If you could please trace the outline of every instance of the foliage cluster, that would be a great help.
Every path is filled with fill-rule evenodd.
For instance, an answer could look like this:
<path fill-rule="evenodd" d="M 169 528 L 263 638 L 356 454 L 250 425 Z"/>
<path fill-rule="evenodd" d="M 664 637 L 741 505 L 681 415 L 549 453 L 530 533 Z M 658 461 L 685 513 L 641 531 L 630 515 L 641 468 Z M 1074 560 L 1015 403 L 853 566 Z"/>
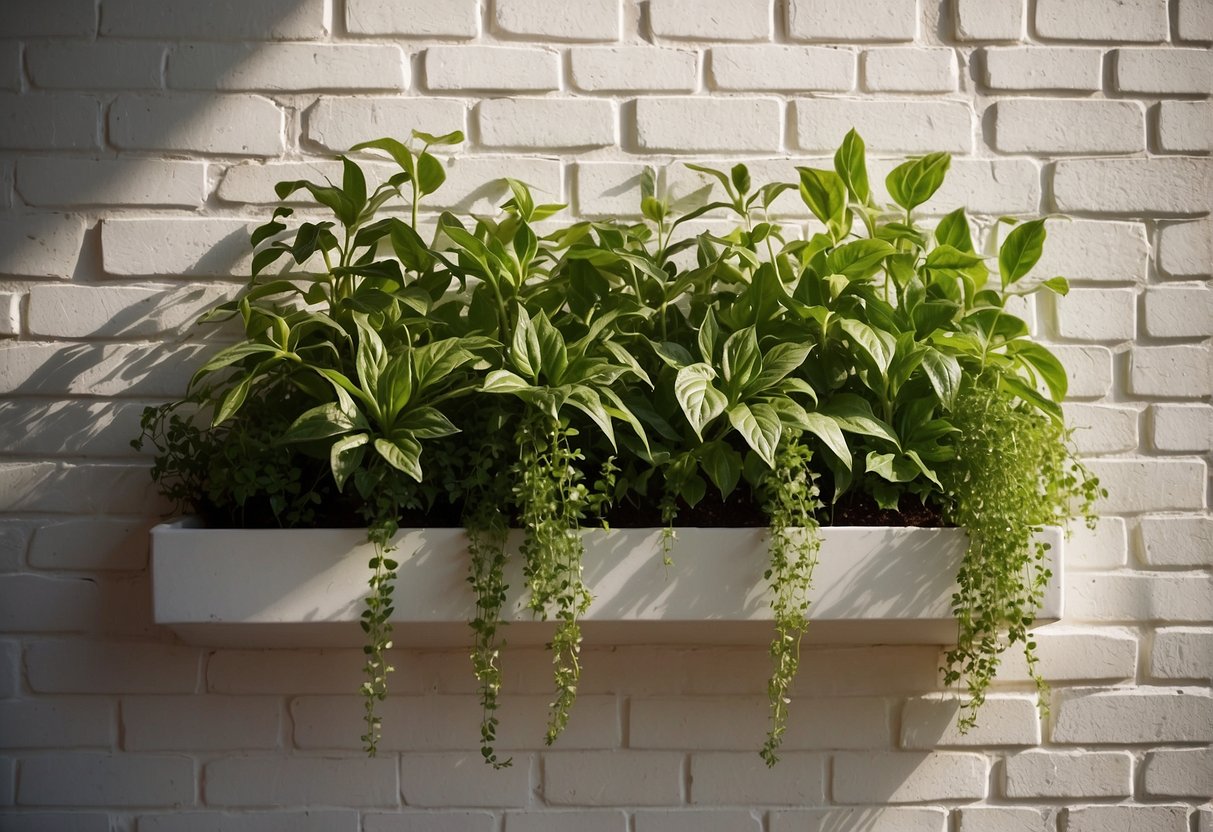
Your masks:
<path fill-rule="evenodd" d="M 993 259 L 978 252 L 963 208 L 927 229 L 912 214 L 940 188 L 951 159 L 939 152 L 901 163 L 885 181 L 896 207 L 878 206 L 869 183 L 863 140 L 852 130 L 834 158 L 834 170 L 799 168 L 799 181 L 755 185 L 743 163 L 726 172 L 693 166 L 716 185 L 675 201 L 647 174 L 640 190 L 644 221 L 541 224 L 564 206 L 538 203 L 525 184 L 507 179 L 511 195 L 498 218 L 439 215 L 432 233 L 421 234 L 418 205 L 446 179 L 433 147 L 461 142 L 460 134 L 367 141 L 350 152 L 386 155 L 399 170 L 372 189 L 361 165 L 345 156 L 340 184 L 291 181 L 276 186 L 283 201 L 302 190 L 332 216 L 297 218 L 286 204 L 253 233 L 254 277 L 237 298 L 211 311 L 208 320 L 237 319 L 244 339 L 214 355 L 194 376 L 188 399 L 148 411 L 143 433 L 159 450 L 154 474 L 167 494 L 223 521 L 288 525 L 350 521 L 365 523 L 377 548 L 367 606 L 367 749 L 374 753 L 380 728 L 373 705 L 385 696 L 391 610 L 391 538 L 405 518 L 444 517 L 470 530 L 470 582 L 478 597 L 472 658 L 484 708 L 482 736 L 485 761 L 506 766 L 495 753 L 506 529 L 519 525 L 531 609 L 558 622 L 552 646 L 555 688 L 547 740 L 554 740 L 568 719 L 580 672 L 580 618 L 592 599 L 581 577 L 582 529 L 654 505 L 668 529 L 707 502 L 750 504 L 771 526 L 769 579 L 774 591 L 770 734 L 762 755 L 775 762 L 804 628 L 819 525 L 845 494 L 894 510 L 906 499 L 920 500 L 971 533 L 955 604 L 960 630 L 946 679 L 968 688 L 978 705 L 1004 649 L 1026 635 L 1048 565 L 1029 539 L 1038 527 L 1089 513 L 1098 486 L 1072 454 L 1058 404 L 1067 389 L 1064 369 L 1007 307 L 1008 300 L 1040 290 L 1067 291 L 1065 280 L 1025 281 L 1045 242 L 1044 220 L 999 222 L 1011 227 Z M 797 192 L 820 225 L 803 240 L 770 218 L 775 199 Z M 721 222 L 692 232 L 700 217 Z"/>

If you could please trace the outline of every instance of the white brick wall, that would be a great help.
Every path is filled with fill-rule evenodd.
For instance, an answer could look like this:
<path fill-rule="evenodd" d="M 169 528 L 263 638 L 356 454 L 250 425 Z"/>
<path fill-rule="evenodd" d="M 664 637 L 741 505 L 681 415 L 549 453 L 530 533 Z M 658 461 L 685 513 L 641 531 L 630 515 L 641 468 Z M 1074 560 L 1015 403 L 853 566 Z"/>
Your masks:
<path fill-rule="evenodd" d="M 784 832 L 1213 832 L 1213 517 L 1208 509 L 1213 385 L 1213 161 L 1213 4 L 1203 0 L 603 0 L 554 3 L 525 0 L 46 0 L 6 4 L 0 47 L 0 828 L 17 832 L 357 832 L 749 831 Z M 189 326 L 198 309 L 237 285 L 248 268 L 247 229 L 264 218 L 278 179 L 338 174 L 330 156 L 367 137 L 461 129 L 470 136 L 430 207 L 490 213 L 506 194 L 493 180 L 508 173 L 584 216 L 636 216 L 639 171 L 677 161 L 748 162 L 755 173 L 792 178 L 795 164 L 822 165 L 851 125 L 867 139 L 875 189 L 903 154 L 953 151 L 950 179 L 922 211 L 933 216 L 967 203 L 984 234 L 997 216 L 1061 212 L 1034 276 L 1071 278 L 1071 295 L 1038 303 L 1031 318 L 1068 367 L 1075 442 L 1111 491 L 1100 526 L 1069 541 L 1065 620 L 1037 633 L 1042 671 L 1054 684 L 1050 715 L 1041 717 L 1022 659 L 1009 654 L 976 730 L 955 731 L 956 692 L 940 689 L 938 647 L 806 646 L 780 768 L 768 772 L 755 753 L 766 727 L 765 647 L 590 647 L 571 727 L 553 750 L 541 746 L 550 659 L 539 648 L 509 649 L 500 746 L 516 763 L 497 773 L 478 761 L 475 686 L 463 650 L 398 651 L 381 757 L 359 756 L 359 650 L 211 650 L 181 645 L 150 623 L 146 529 L 166 507 L 150 495 L 146 461 L 128 448 L 142 406 L 181 392 L 200 351 Z M 776 203 L 780 215 L 805 216 L 793 193 Z M 700 181 L 673 167 L 666 178 L 684 189 Z"/>

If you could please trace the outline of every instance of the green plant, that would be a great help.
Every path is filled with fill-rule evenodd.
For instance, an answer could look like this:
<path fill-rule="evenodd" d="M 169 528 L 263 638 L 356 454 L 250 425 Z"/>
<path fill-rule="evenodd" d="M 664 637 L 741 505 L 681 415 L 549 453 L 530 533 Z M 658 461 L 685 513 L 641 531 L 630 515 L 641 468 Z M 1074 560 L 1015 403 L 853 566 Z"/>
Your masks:
<path fill-rule="evenodd" d="M 442 212 L 428 241 L 417 230 L 423 199 L 443 184 L 446 170 L 431 150 L 463 138 L 415 133 L 410 145 L 386 137 L 352 149 L 387 155 L 399 170 L 372 189 L 358 163 L 344 156 L 342 183 L 284 182 L 279 197 L 305 190 L 333 219 L 296 221 L 285 205 L 254 233 L 254 278 L 237 298 L 214 309 L 207 320 L 237 319 L 245 339 L 210 358 L 195 374 L 187 400 L 148 411 L 143 433 L 159 450 L 153 474 L 166 494 L 224 524 L 363 524 L 376 547 L 364 620 L 367 660 L 365 745 L 373 754 L 380 736 L 376 704 L 386 696 L 392 608 L 392 535 L 404 524 L 459 523 L 470 531 L 469 581 L 477 596 L 471 655 L 482 703 L 481 747 L 486 763 L 504 767 L 495 750 L 508 527 L 521 526 L 523 570 L 533 613 L 557 622 L 552 646 L 555 692 L 546 739 L 552 743 L 569 719 L 580 675 L 580 620 L 592 598 L 581 577 L 582 527 L 623 521 L 665 527 L 668 554 L 675 524 L 724 519 L 768 524 L 773 613 L 771 723 L 763 758 L 775 763 L 803 635 L 820 524 L 857 505 L 890 512 L 912 501 L 971 532 L 955 605 L 960 632 L 945 679 L 971 690 L 967 727 L 1007 646 L 1023 642 L 1035 667 L 1028 630 L 1047 570 L 1045 552 L 1030 541 L 1040 526 L 1089 515 L 1099 486 L 1072 453 L 1058 403 L 1065 393 L 1065 370 L 1005 305 L 1013 296 L 1068 289 L 1064 278 L 1028 282 L 1045 240 L 1044 220 L 1016 222 L 999 249 L 996 286 L 961 208 L 930 230 L 915 223 L 914 210 L 937 191 L 949 166 L 947 154 L 930 154 L 898 165 L 885 181 L 895 208 L 878 206 L 869 183 L 863 142 L 853 130 L 844 139 L 831 169 L 798 168 L 798 182 L 754 185 L 743 163 L 725 171 L 689 166 L 717 184 L 679 200 L 662 191 L 652 171 L 641 182 L 642 223 L 573 222 L 540 236 L 535 226 L 564 207 L 537 203 L 528 187 L 510 179 L 502 216 L 470 221 Z M 807 239 L 796 239 L 770 217 L 776 199 L 797 192 L 819 225 Z M 718 224 L 692 234 L 690 223 L 706 216 Z"/>

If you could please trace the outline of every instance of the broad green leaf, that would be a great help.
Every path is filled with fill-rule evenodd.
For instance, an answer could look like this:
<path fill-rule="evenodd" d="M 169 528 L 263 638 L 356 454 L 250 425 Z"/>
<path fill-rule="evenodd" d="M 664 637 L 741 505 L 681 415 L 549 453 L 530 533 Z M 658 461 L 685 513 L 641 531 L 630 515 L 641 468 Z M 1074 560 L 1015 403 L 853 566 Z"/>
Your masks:
<path fill-rule="evenodd" d="M 1064 277 L 1058 276 L 1049 279 L 1042 282 L 1041 286 L 1059 295 L 1064 296 L 1068 295 L 1070 288 L 1068 280 Z"/>
<path fill-rule="evenodd" d="M 1037 371 L 1049 390 L 1052 398 L 1059 403 L 1064 399 L 1068 389 L 1068 378 L 1064 367 L 1052 352 L 1041 344 L 1021 338 L 1009 344 L 1007 350 L 1008 354 L 1014 355 L 1025 362 Z"/>
<path fill-rule="evenodd" d="M 421 445 L 411 438 L 400 437 L 393 440 L 379 438 L 374 440 L 374 446 L 376 450 L 389 464 L 408 475 L 418 482 L 424 481 L 419 459 L 421 452 Z"/>
<path fill-rule="evenodd" d="M 495 393 L 513 393 L 532 389 L 531 385 L 521 377 L 507 370 L 495 370 L 488 373 L 481 388 L 482 392 Z"/>
<path fill-rule="evenodd" d="M 886 258 L 896 253 L 897 249 L 886 241 L 878 239 L 861 239 L 836 247 L 826 258 L 826 268 L 829 273 L 843 275 L 853 280 L 864 279 L 872 275 Z"/>
<path fill-rule="evenodd" d="M 731 198 L 735 198 L 735 193 L 730 178 L 723 172 L 718 170 L 695 164 L 688 163 L 684 166 L 691 170 L 711 176 L 720 181 Z M 731 207 L 726 203 L 722 203 L 722 207 Z"/>
<path fill-rule="evenodd" d="M 274 246 L 256 253 L 253 258 L 251 268 L 251 273 L 254 277 L 259 274 L 267 267 L 276 261 L 282 256 L 291 250 Z"/>
<path fill-rule="evenodd" d="M 740 479 L 742 470 L 742 456 L 726 443 L 718 440 L 704 444 L 699 451 L 701 467 L 726 500 L 736 487 Z"/>
<path fill-rule="evenodd" d="M 545 312 L 541 311 L 532 324 L 539 344 L 540 366 L 548 384 L 554 386 L 559 385 L 568 366 L 567 348 L 563 336 L 549 320 Z"/>
<path fill-rule="evenodd" d="M 213 416 L 212 427 L 223 423 L 233 416 L 245 402 L 255 375 L 251 374 L 244 376 L 226 392 L 220 405 Z"/>
<path fill-rule="evenodd" d="M 935 236 L 938 246 L 949 246 L 961 252 L 972 253 L 974 249 L 970 228 L 964 208 L 959 208 L 942 217 L 935 231 Z"/>
<path fill-rule="evenodd" d="M 367 186 L 365 176 L 358 165 L 342 155 L 343 171 L 343 179 L 342 190 L 353 205 L 356 212 L 361 212 L 367 203 Z"/>
<path fill-rule="evenodd" d="M 612 422 L 598 394 L 594 389 L 584 385 L 575 385 L 568 394 L 567 403 L 586 414 L 599 428 L 614 448 L 616 444 Z"/>
<path fill-rule="evenodd" d="M 651 388 L 654 386 L 650 377 L 631 352 L 617 342 L 607 341 L 603 345 L 612 355 L 615 359 L 625 366 L 638 378 Z"/>
<path fill-rule="evenodd" d="M 608 387 L 603 387 L 598 392 L 601 398 L 605 399 L 604 408 L 608 415 L 629 425 L 641 442 L 646 452 L 652 454 L 646 430 L 631 405 L 627 404 L 613 391 Z"/>
<path fill-rule="evenodd" d="M 834 418 L 817 412 L 807 412 L 804 429 L 816 436 L 848 471 L 852 467 L 851 452 L 839 425 Z"/>
<path fill-rule="evenodd" d="M 922 354 L 922 365 L 932 387 L 943 405 L 948 409 L 952 408 L 962 380 L 962 370 L 958 360 L 954 356 L 944 353 L 933 347 L 926 347 Z"/>
<path fill-rule="evenodd" d="M 858 320 L 846 318 L 838 320 L 838 325 L 854 344 L 865 352 L 879 369 L 882 374 L 886 372 L 892 359 L 895 347 L 892 336 L 885 332 L 877 330 Z"/>
<path fill-rule="evenodd" d="M 255 354 L 269 354 L 278 355 L 282 354 L 278 348 L 268 344 L 253 342 L 242 342 L 226 348 L 215 354 L 201 367 L 197 370 L 194 376 L 195 381 L 203 375 L 221 369 Z"/>
<path fill-rule="evenodd" d="M 476 357 L 463 346 L 458 338 L 447 338 L 417 347 L 413 354 L 414 368 L 418 390 L 421 391 L 447 378 L 456 370 Z"/>
<path fill-rule="evenodd" d="M 772 347 L 762 358 L 762 368 L 750 386 L 753 391 L 760 392 L 766 390 L 779 383 L 802 366 L 813 348 L 807 344 L 788 342 L 781 342 Z"/>
<path fill-rule="evenodd" d="M 744 196 L 750 190 L 751 184 L 751 178 L 747 167 L 742 163 L 737 163 L 732 168 L 730 172 L 730 178 L 739 195 Z"/>
<path fill-rule="evenodd" d="M 373 389 L 380 416 L 383 420 L 385 427 L 393 424 L 397 415 L 408 405 L 413 393 L 413 376 L 410 352 L 392 356 L 387 359 Z"/>
<path fill-rule="evenodd" d="M 419 273 L 428 271 L 434 262 L 434 258 L 426 244 L 411 226 L 393 217 L 390 226 L 390 238 L 393 250 L 406 269 Z"/>
<path fill-rule="evenodd" d="M 707 363 L 712 364 L 715 360 L 715 347 L 719 337 L 720 329 L 712 309 L 708 308 L 697 335 L 697 341 L 702 360 Z"/>
<path fill-rule="evenodd" d="M 984 258 L 976 254 L 964 251 L 947 244 L 940 244 L 929 252 L 925 260 L 925 268 L 932 270 L 960 270 L 984 263 Z"/>
<path fill-rule="evenodd" d="M 835 172 L 805 167 L 797 167 L 800 174 L 800 192 L 803 200 L 817 218 L 827 225 L 835 242 L 841 238 L 845 221 L 847 198 L 847 190 L 842 178 Z"/>
<path fill-rule="evenodd" d="M 706 363 L 697 363 L 681 368 L 676 375 L 674 388 L 676 397 L 684 414 L 698 437 L 702 438 L 702 429 L 723 412 L 729 401 L 712 383 L 717 373 Z"/>
<path fill-rule="evenodd" d="M 517 322 L 513 336 L 510 355 L 513 364 L 523 375 L 528 376 L 533 380 L 537 380 L 542 363 L 542 354 L 538 336 L 530 317 L 525 307 L 520 304 L 517 308 Z"/>
<path fill-rule="evenodd" d="M 951 156 L 946 153 L 933 153 L 922 157 L 910 160 L 896 167 L 886 178 L 886 184 L 889 194 L 897 204 L 908 211 L 929 200 L 943 183 L 947 171 L 950 166 Z"/>
<path fill-rule="evenodd" d="M 1025 276 L 1038 261 L 1041 255 L 1046 236 L 1043 218 L 1022 223 L 1010 232 L 1000 248 L 999 255 L 999 268 L 1003 289 Z"/>
<path fill-rule="evenodd" d="M 352 418 L 334 401 L 310 409 L 298 417 L 282 436 L 282 442 L 305 442 L 344 434 L 357 429 L 365 429 L 369 427 L 364 418 Z"/>
<path fill-rule="evenodd" d="M 679 344 L 669 341 L 660 342 L 648 341 L 657 355 L 667 366 L 679 370 L 695 362 L 690 352 Z"/>
<path fill-rule="evenodd" d="M 464 142 L 464 135 L 462 131 L 456 130 L 437 136 L 414 129 L 412 132 L 413 137 L 421 141 L 427 145 L 455 145 Z"/>
<path fill-rule="evenodd" d="M 846 432 L 882 439 L 899 448 L 900 442 L 892 427 L 887 423 L 875 416 L 868 401 L 858 395 L 847 393 L 839 393 L 830 397 L 828 401 L 818 409 L 818 412 L 830 417 Z"/>
<path fill-rule="evenodd" d="M 1057 403 L 1042 395 L 1035 389 L 1017 377 L 1003 374 L 999 380 L 1000 388 L 1017 396 L 1024 401 L 1036 407 L 1056 422 L 1060 424 L 1063 420 L 1061 408 Z"/>
<path fill-rule="evenodd" d="M 283 223 L 275 221 L 270 221 L 254 229 L 250 236 L 250 244 L 255 247 L 265 240 L 273 236 L 282 231 L 286 230 L 287 226 Z"/>
<path fill-rule="evenodd" d="M 330 449 L 330 465 L 338 490 L 342 491 L 345 483 L 353 472 L 359 468 L 364 457 L 366 446 L 370 440 L 370 436 L 366 433 L 359 433 L 341 437 L 334 441 Z"/>
<path fill-rule="evenodd" d="M 357 144 L 350 148 L 351 152 L 367 149 L 378 149 L 387 152 L 411 179 L 415 174 L 415 164 L 412 152 L 406 145 L 395 139 L 386 137 Z"/>
<path fill-rule="evenodd" d="M 282 181 L 276 184 L 275 191 L 279 199 L 284 199 L 300 189 L 307 189 L 317 202 L 329 208 L 345 227 L 350 227 L 355 224 L 360 207 L 355 205 L 354 201 L 339 188 L 332 186 L 322 186 L 305 180 Z M 365 191 L 362 196 L 365 200 Z"/>
<path fill-rule="evenodd" d="M 844 182 L 853 199 L 862 205 L 866 205 L 870 200 L 870 190 L 865 155 L 865 143 L 853 127 L 846 135 L 834 157 L 834 169 Z"/>
<path fill-rule="evenodd" d="M 427 153 L 422 153 L 417 158 L 416 187 L 421 195 L 427 195 L 433 193 L 442 185 L 446 178 L 446 172 L 440 160 Z"/>
<path fill-rule="evenodd" d="M 774 467 L 774 455 L 782 435 L 782 423 L 777 412 L 768 405 L 756 404 L 751 407 L 743 403 L 739 403 L 730 407 L 727 412 L 731 424 L 738 431 L 748 444 L 768 466 Z"/>
<path fill-rule="evenodd" d="M 359 312 L 352 315 L 358 332 L 358 344 L 355 360 L 356 368 L 362 388 L 369 392 L 376 389 L 379 376 L 387 360 L 386 349 L 380 336 L 370 324 L 366 314 Z"/>
<path fill-rule="evenodd" d="M 419 439 L 426 439 L 439 438 L 461 432 L 439 409 L 426 405 L 411 410 L 402 417 L 396 427 Z"/>
<path fill-rule="evenodd" d="M 734 392 L 739 391 L 756 378 L 763 367 L 755 328 L 751 326 L 736 332 L 729 336 L 724 345 L 722 366 L 725 383 Z"/>
<path fill-rule="evenodd" d="M 865 465 L 865 470 L 878 475 L 891 482 L 897 483 L 910 482 L 917 478 L 921 472 L 918 467 L 907 456 L 894 453 L 880 453 L 872 451 L 867 454 Z"/>

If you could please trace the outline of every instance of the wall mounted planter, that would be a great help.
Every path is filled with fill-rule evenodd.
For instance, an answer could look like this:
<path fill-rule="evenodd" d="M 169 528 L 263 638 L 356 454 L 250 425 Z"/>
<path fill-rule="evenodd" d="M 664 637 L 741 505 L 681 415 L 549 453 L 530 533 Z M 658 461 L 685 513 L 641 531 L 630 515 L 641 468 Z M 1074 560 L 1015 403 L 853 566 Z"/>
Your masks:
<path fill-rule="evenodd" d="M 251 647 L 354 646 L 363 643 L 359 620 L 372 550 L 360 529 L 270 530 L 206 529 L 189 518 L 157 526 L 151 531 L 155 619 L 192 644 Z M 585 578 L 596 598 L 582 625 L 587 642 L 610 643 L 717 644 L 766 642 L 771 637 L 769 599 L 763 574 L 766 562 L 766 530 L 679 528 L 670 566 L 663 565 L 660 529 L 586 530 Z M 963 530 L 880 527 L 833 527 L 822 529 L 823 543 L 814 578 L 808 640 L 826 643 L 950 643 L 957 629 L 950 609 L 957 568 L 967 543 Z M 461 529 L 405 529 L 397 538 L 394 642 L 399 646 L 451 646 L 469 643 L 468 619 L 475 609 L 467 575 L 466 537 Z M 504 633 L 510 643 L 542 643 L 549 637 L 552 625 L 534 621 L 522 602 L 521 567 L 516 557 L 508 574 L 511 590 L 504 615 L 512 624 Z M 1053 573 L 1037 622 L 1056 621 L 1062 614 L 1062 533 L 1048 528 L 1042 535 L 1052 546 Z"/>

